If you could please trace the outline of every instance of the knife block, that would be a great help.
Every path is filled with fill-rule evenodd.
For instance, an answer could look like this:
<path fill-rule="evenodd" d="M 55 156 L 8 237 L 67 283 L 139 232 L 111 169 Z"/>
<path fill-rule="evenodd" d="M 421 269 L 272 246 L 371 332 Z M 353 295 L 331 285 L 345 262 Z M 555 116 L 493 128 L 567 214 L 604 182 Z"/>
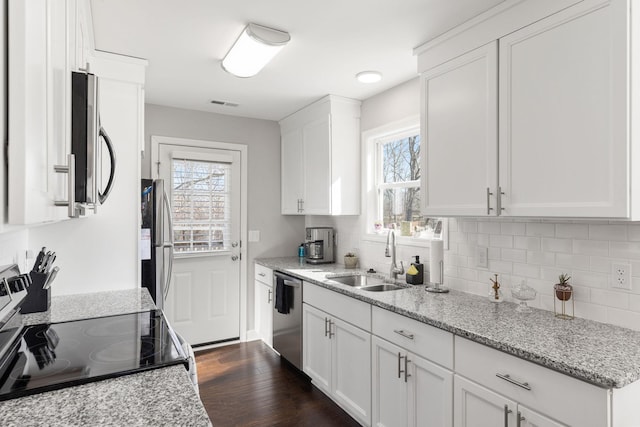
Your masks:
<path fill-rule="evenodd" d="M 31 279 L 31 284 L 27 289 L 27 295 L 21 307 L 21 313 L 24 314 L 42 312 L 47 311 L 50 307 L 51 293 L 50 295 L 51 288 L 44 289 L 44 286 L 48 277 L 48 274 L 31 271 L 29 274 Z"/>

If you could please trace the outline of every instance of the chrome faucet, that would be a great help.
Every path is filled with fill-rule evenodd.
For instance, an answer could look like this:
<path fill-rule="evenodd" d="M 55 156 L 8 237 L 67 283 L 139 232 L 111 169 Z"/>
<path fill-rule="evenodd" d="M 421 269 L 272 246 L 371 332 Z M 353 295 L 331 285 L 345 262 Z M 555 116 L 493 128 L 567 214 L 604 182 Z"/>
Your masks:
<path fill-rule="evenodd" d="M 385 251 L 385 257 L 391 257 L 390 277 L 395 280 L 399 274 L 404 274 L 405 270 L 402 261 L 400 261 L 400 267 L 397 266 L 396 261 L 396 239 L 394 230 L 389 230 L 387 237 L 387 241 Z"/>

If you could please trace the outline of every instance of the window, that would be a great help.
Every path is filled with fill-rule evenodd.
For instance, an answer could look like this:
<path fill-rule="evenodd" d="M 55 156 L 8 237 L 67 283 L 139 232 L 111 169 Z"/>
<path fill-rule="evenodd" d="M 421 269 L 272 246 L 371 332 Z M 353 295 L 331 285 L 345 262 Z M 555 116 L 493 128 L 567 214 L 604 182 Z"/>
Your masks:
<path fill-rule="evenodd" d="M 401 236 L 413 236 L 425 230 L 425 221 L 420 212 L 420 137 L 418 128 L 412 128 L 407 130 L 389 135 L 375 140 L 376 150 L 376 183 L 377 205 L 377 218 L 375 224 L 376 230 L 387 229 L 394 229 L 399 230 Z"/>
<path fill-rule="evenodd" d="M 230 179 L 231 167 L 230 163 L 173 158 L 172 163 L 172 206 L 174 225 L 174 245 L 176 253 L 202 252 L 226 250 L 230 231 Z"/>

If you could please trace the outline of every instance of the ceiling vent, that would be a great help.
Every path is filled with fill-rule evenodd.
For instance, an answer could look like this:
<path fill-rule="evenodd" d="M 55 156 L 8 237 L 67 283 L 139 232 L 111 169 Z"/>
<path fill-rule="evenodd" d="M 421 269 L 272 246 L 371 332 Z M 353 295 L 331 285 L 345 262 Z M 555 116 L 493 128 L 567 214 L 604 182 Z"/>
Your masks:
<path fill-rule="evenodd" d="M 238 107 L 239 104 L 224 101 L 216 100 L 210 100 L 211 104 L 228 107 Z"/>

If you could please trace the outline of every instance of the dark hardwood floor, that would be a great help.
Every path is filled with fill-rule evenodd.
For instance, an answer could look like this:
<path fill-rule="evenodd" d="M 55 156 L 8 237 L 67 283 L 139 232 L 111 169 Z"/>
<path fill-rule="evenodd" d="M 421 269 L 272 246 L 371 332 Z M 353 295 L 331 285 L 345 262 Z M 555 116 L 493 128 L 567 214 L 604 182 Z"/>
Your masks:
<path fill-rule="evenodd" d="M 239 426 L 357 426 L 360 425 L 321 392 L 311 385 L 310 381 L 293 367 L 279 357 L 261 341 L 253 341 L 200 352 L 196 353 L 199 386 L 201 398 L 214 427 Z"/>

